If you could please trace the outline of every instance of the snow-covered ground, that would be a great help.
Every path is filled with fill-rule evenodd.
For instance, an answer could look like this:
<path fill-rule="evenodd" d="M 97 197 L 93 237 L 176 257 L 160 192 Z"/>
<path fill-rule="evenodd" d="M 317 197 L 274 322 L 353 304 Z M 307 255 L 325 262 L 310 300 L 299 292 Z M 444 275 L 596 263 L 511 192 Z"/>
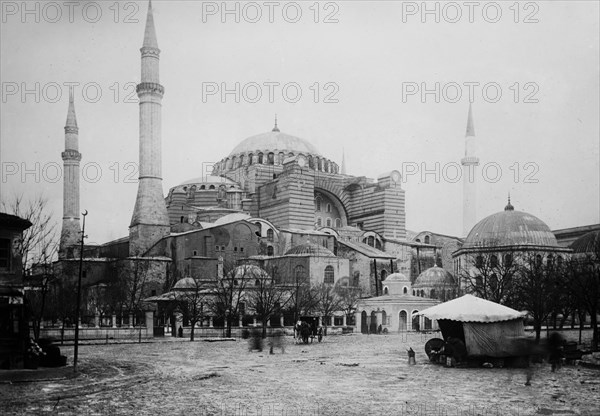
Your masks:
<path fill-rule="evenodd" d="M 435 335 L 422 334 L 394 335 L 353 335 L 327 336 L 322 343 L 295 345 L 291 337 L 286 337 L 286 353 L 249 352 L 247 341 L 207 342 L 168 338 L 145 344 L 81 346 L 79 352 L 81 374 L 75 378 L 0 385 L 0 409 L 2 414 L 135 415 L 443 415 L 600 415 L 600 371 L 574 366 L 552 373 L 548 364 L 537 364 L 531 386 L 525 386 L 525 370 L 505 368 L 449 368 L 429 363 L 423 349 L 424 342 Z M 417 364 L 409 367 L 406 349 L 411 347 L 416 351 Z M 72 347 L 63 347 L 62 351 L 72 360 Z"/>

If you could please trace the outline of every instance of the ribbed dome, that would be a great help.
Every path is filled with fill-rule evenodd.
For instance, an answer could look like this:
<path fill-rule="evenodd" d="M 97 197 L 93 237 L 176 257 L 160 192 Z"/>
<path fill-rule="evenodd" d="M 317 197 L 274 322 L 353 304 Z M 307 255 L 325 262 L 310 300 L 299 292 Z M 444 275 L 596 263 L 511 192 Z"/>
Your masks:
<path fill-rule="evenodd" d="M 410 282 L 410 279 L 402 273 L 397 272 L 389 275 L 385 278 L 384 283 L 395 282 Z"/>
<path fill-rule="evenodd" d="M 283 133 L 277 130 L 264 133 L 249 137 L 236 146 L 230 154 L 232 156 L 241 153 L 261 151 L 265 153 L 270 152 L 282 151 L 287 152 L 295 152 L 320 156 L 319 151 L 312 144 L 305 140 L 298 137 Z"/>
<path fill-rule="evenodd" d="M 520 245 L 533 246 L 547 246 L 554 247 L 558 246 L 556 238 L 547 225 L 542 221 L 533 215 L 519 211 L 515 211 L 509 208 L 485 218 L 475 225 L 468 235 L 462 248 L 499 247 Z"/>
<path fill-rule="evenodd" d="M 600 246 L 600 231 L 592 231 L 585 234 L 573 242 L 570 247 L 573 249 L 574 253 L 598 253 Z"/>
<path fill-rule="evenodd" d="M 195 289 L 199 286 L 198 285 L 195 280 L 191 277 L 187 277 L 177 281 L 174 287 L 174 290 L 182 290 Z"/>
<path fill-rule="evenodd" d="M 432 286 L 446 286 L 455 285 L 455 280 L 453 276 L 446 270 L 438 266 L 434 266 L 426 270 L 419 275 L 415 281 L 413 288 L 425 287 Z"/>
<path fill-rule="evenodd" d="M 307 242 L 307 243 L 296 246 L 289 250 L 284 254 L 287 256 L 310 256 L 331 257 L 335 257 L 334 253 L 328 249 L 320 245 L 311 242 Z"/>

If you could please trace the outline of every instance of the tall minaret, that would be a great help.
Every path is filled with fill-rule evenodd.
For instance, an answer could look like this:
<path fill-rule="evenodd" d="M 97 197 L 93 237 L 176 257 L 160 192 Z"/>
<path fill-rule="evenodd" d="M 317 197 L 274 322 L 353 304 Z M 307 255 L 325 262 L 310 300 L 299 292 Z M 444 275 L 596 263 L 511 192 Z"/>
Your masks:
<path fill-rule="evenodd" d="M 341 174 L 346 175 L 346 169 L 345 154 L 344 147 L 343 149 L 342 157 L 341 168 Z"/>
<path fill-rule="evenodd" d="M 78 129 L 74 105 L 73 90 L 71 86 L 69 97 L 68 113 L 65 128 L 65 150 L 62 154 L 63 166 L 63 215 L 61 235 L 59 247 L 59 258 L 63 259 L 74 256 L 74 251 L 79 247 L 80 231 L 80 204 L 79 181 L 81 154 L 78 150 Z"/>
<path fill-rule="evenodd" d="M 162 188 L 161 157 L 161 103 L 165 88 L 159 82 L 159 59 L 160 51 L 157 43 L 152 11 L 151 0 L 149 2 L 143 45 L 141 49 L 141 80 L 137 87 L 137 92 L 139 99 L 139 181 L 137 197 L 130 227 L 129 249 L 130 255 L 142 255 L 155 243 L 170 232 L 169 221 Z"/>
<path fill-rule="evenodd" d="M 479 158 L 475 156 L 476 144 L 476 140 L 472 112 L 472 107 L 470 102 L 469 107 L 465 141 L 465 156 L 460 160 L 463 167 L 462 177 L 463 181 L 463 236 L 467 236 L 469 232 L 476 222 L 476 205 L 477 201 L 476 186 L 476 168 L 479 164 Z"/>

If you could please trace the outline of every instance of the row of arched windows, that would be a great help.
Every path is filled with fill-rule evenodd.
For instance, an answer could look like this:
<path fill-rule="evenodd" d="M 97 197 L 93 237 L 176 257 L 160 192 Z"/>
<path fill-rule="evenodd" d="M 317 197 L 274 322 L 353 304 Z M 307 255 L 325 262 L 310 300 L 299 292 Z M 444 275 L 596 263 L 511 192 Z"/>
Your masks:
<path fill-rule="evenodd" d="M 262 152 L 255 153 L 257 154 L 252 153 L 236 155 L 229 158 L 224 159 L 215 166 L 217 173 L 234 169 L 236 169 L 242 166 L 250 166 L 255 164 L 274 165 L 282 165 L 286 157 L 293 157 L 297 155 L 293 152 L 286 153 L 280 152 L 276 155 L 273 151 L 266 154 Z M 339 167 L 335 162 L 317 156 L 307 155 L 308 168 L 330 173 L 339 173 Z"/>
<path fill-rule="evenodd" d="M 317 227 L 321 227 L 324 225 L 328 227 L 342 228 L 342 223 L 341 218 L 337 218 L 334 220 L 331 218 L 325 218 L 325 224 L 323 224 L 323 220 L 321 217 L 317 217 L 316 220 L 316 225 Z"/>

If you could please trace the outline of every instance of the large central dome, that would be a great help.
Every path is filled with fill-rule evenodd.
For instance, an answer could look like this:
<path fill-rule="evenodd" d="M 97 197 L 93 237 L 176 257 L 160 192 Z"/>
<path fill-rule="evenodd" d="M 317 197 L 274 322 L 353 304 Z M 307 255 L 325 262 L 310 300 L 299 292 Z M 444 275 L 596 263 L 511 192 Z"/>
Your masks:
<path fill-rule="evenodd" d="M 272 131 L 252 136 L 247 138 L 237 145 L 230 154 L 230 156 L 236 155 L 242 153 L 247 153 L 261 151 L 266 153 L 283 151 L 315 155 L 321 155 L 317 148 L 307 141 L 298 137 L 283 133 L 278 130 Z"/>

